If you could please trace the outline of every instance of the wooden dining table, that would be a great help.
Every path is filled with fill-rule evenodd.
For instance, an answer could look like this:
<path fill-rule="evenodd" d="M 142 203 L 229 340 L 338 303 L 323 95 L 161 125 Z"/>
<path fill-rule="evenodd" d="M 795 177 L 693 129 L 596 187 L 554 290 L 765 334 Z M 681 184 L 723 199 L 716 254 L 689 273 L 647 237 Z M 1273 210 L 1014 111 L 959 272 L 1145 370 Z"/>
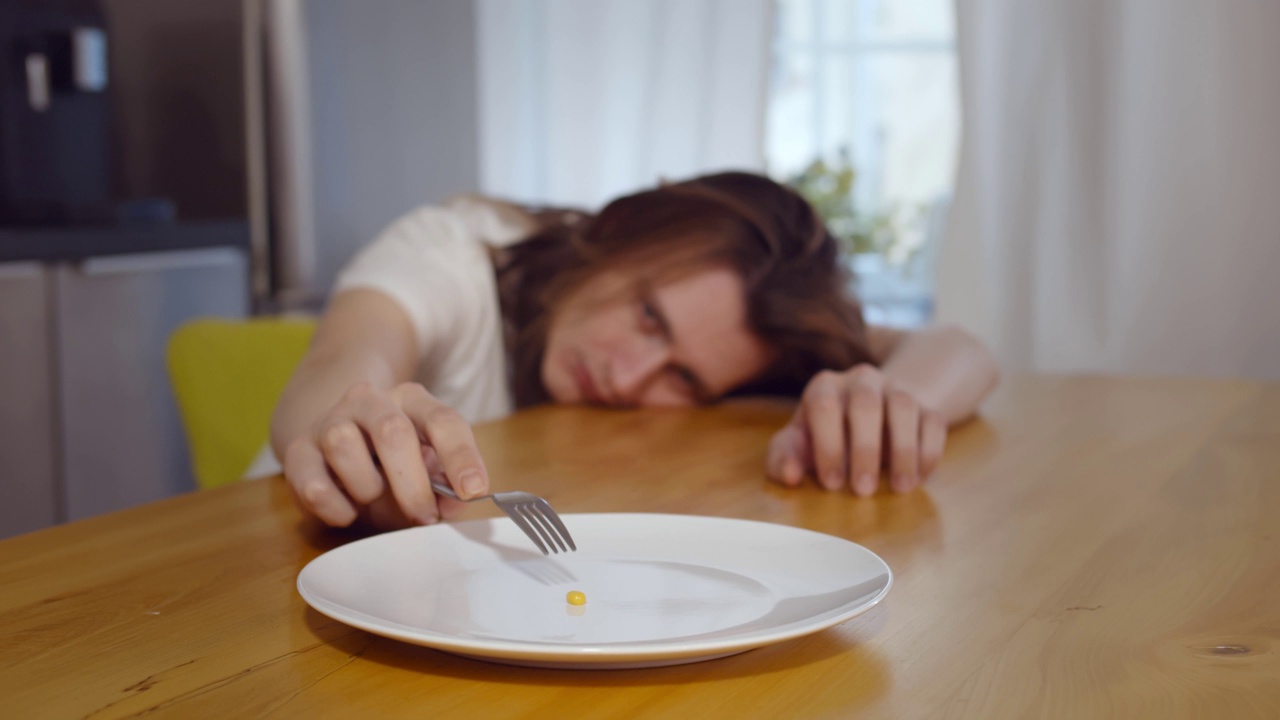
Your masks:
<path fill-rule="evenodd" d="M 562 512 L 652 512 L 742 518 L 806 528 L 860 543 L 884 559 L 894 572 L 894 587 L 876 607 L 831 629 L 720 659 L 678 666 L 622 670 L 537 669 L 468 659 L 356 630 L 308 608 L 294 585 L 304 564 L 362 533 L 321 529 L 294 508 L 282 477 L 236 483 L 0 541 L 0 718 L 235 717 L 653 717 L 1280 718 L 1280 385 L 1228 380 L 1027 377 L 1007 379 L 976 419 L 953 429 L 941 467 L 921 490 L 865 498 L 808 485 L 792 489 L 769 483 L 763 471 L 767 440 L 792 411 L 784 401 L 740 400 L 692 410 L 617 411 L 566 407 L 537 408 L 475 428 L 495 486 L 537 492 Z M 497 515 L 487 503 L 468 507 L 467 518 Z"/>

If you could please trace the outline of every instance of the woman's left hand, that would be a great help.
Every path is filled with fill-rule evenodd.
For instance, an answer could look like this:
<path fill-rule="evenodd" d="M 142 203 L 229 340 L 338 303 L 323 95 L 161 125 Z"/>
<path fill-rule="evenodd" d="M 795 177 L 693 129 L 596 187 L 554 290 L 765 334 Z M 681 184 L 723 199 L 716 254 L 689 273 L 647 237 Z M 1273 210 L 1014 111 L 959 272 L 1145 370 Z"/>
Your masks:
<path fill-rule="evenodd" d="M 898 388 L 879 370 L 869 365 L 860 365 L 843 372 L 823 371 L 809 381 L 792 420 L 772 437 L 767 456 L 768 477 L 791 487 L 799 484 L 807 473 L 812 473 L 826 490 L 852 489 L 859 496 L 875 495 L 882 469 L 888 472 L 892 491 L 902 493 L 913 490 L 932 474 L 944 450 L 948 426 L 941 415 L 923 406 L 910 393 Z"/>

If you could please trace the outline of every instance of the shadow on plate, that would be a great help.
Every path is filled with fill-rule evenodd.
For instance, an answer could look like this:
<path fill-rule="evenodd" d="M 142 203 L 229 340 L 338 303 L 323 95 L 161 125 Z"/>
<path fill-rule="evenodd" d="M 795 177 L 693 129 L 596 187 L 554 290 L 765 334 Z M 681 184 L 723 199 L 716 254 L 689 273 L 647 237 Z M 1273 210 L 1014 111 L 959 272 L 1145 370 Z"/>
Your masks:
<path fill-rule="evenodd" d="M 462 536 L 471 542 L 483 545 L 496 554 L 499 559 L 541 585 L 551 586 L 576 581 L 576 577 L 567 569 L 555 562 L 557 555 L 545 555 L 533 547 L 530 541 L 520 538 L 521 543 L 529 542 L 528 547 L 518 547 L 496 542 L 492 540 L 494 526 L 492 522 L 458 522 L 443 526 Z M 496 522 L 508 522 L 504 518 Z"/>

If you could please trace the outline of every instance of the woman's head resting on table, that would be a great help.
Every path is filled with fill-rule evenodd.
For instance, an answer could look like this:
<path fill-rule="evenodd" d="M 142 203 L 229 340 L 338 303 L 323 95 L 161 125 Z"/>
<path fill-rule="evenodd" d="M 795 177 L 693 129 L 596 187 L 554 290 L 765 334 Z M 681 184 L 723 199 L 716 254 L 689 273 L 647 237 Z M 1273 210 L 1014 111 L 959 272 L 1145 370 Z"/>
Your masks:
<path fill-rule="evenodd" d="M 763 177 L 746 173 L 723 173 L 670 184 L 617 199 L 594 216 L 560 216 L 498 257 L 499 288 L 509 325 L 517 403 L 523 406 L 545 401 L 630 406 L 690 405 L 737 393 L 798 394 L 818 371 L 870 361 L 860 309 L 848 292 L 848 275 L 839 261 L 838 245 L 810 205 L 793 191 Z"/>
<path fill-rule="evenodd" d="M 593 216 L 563 212 L 524 213 L 509 205 L 511 231 L 525 239 L 494 251 L 492 268 L 468 250 L 474 279 L 495 273 L 517 408 L 543 402 L 592 403 L 623 406 L 692 404 L 732 394 L 783 394 L 798 399 L 791 418 L 768 442 L 764 473 L 781 484 L 798 487 L 809 476 L 826 488 L 874 496 L 884 475 L 895 492 L 910 492 L 934 471 L 944 449 L 948 425 L 972 415 L 998 378 L 998 368 L 986 347 L 961 330 L 944 328 L 905 332 L 865 327 L 835 242 L 809 204 L 793 192 L 759 175 L 724 173 L 663 186 L 618 199 Z M 436 495 L 429 479 L 442 476 L 459 498 L 477 498 L 490 490 L 489 475 L 467 418 L 419 379 L 423 352 L 413 341 L 414 321 L 387 293 L 340 292 L 322 320 L 315 341 L 283 394 L 272 423 L 273 446 L 300 507 L 329 525 L 346 526 L 362 515 L 378 529 L 433 522 L 461 513 L 462 502 Z M 479 344 L 485 357 L 482 392 L 502 387 L 502 349 L 489 331 Z M 421 296 L 433 310 L 451 313 L 450 294 Z M 378 246 L 402 261 L 435 261 L 434 253 L 402 258 L 404 246 Z M 444 386 L 469 381 L 465 369 L 426 381 Z"/>

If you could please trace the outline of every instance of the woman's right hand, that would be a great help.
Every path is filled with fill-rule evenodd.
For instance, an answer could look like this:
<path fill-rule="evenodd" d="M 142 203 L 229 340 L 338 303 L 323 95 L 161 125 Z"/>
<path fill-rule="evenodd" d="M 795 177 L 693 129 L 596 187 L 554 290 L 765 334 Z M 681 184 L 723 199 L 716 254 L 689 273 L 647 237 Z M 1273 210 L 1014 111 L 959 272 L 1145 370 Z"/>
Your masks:
<path fill-rule="evenodd" d="M 489 478 L 469 424 L 455 411 L 437 399 L 418 383 L 404 383 L 388 391 L 364 382 L 354 387 L 305 434 L 288 444 L 283 460 L 284 474 L 299 506 L 330 526 L 348 526 L 361 516 L 380 530 L 430 523 L 457 515 L 461 501 L 436 496 L 428 483 L 433 477 L 449 484 L 462 499 L 489 493 Z"/>

